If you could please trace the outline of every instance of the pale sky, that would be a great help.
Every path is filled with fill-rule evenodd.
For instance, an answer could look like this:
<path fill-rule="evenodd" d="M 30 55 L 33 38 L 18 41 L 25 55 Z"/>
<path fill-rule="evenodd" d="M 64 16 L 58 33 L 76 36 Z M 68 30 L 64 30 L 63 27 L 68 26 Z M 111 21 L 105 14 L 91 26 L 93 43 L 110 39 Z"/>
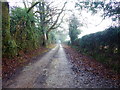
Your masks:
<path fill-rule="evenodd" d="M 46 0 L 49 1 L 54 1 L 54 5 L 56 5 L 61 8 L 62 5 L 63 7 L 63 3 L 66 1 L 68 2 L 66 6 L 66 9 L 72 10 L 75 15 L 77 16 L 81 23 L 82 22 L 83 22 L 87 24 L 87 26 L 80 27 L 80 28 L 82 31 L 82 32 L 79 37 L 81 37 L 87 34 L 94 33 L 99 31 L 103 31 L 104 30 L 110 26 L 111 26 L 112 20 L 109 18 L 106 19 L 102 21 L 102 17 L 100 16 L 102 12 L 97 13 L 99 14 L 91 15 L 91 13 L 87 13 L 86 11 L 82 11 L 80 16 L 79 12 L 80 14 L 80 11 L 77 11 L 74 7 L 75 1 L 78 1 L 76 0 Z M 9 2 L 10 6 L 14 6 L 17 5 L 22 7 L 24 6 L 22 2 L 22 0 L 6 0 L 10 2 L 10 4 Z M 68 30 L 68 22 L 63 22 L 65 23 L 61 25 L 65 28 L 65 30 L 69 31 Z M 66 12 L 65 19 L 65 20 L 69 18 L 72 13 L 70 12 Z M 26 0 L 31 2 L 33 0 Z M 108 1 L 110 0 L 105 0 Z"/>

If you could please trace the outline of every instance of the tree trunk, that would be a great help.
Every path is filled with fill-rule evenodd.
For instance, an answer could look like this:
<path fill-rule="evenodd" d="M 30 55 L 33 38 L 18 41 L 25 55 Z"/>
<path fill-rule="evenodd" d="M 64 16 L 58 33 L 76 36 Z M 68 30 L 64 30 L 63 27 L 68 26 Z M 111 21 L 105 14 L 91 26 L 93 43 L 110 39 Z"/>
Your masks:
<path fill-rule="evenodd" d="M 47 44 L 47 40 L 46 33 L 44 33 L 43 36 L 43 44 L 41 45 L 46 46 Z"/>
<path fill-rule="evenodd" d="M 46 30 L 45 27 L 45 22 L 44 24 L 45 20 L 45 3 L 44 2 L 40 2 L 39 5 L 39 11 L 41 12 L 40 15 L 40 24 L 43 37 L 42 45 L 45 46 L 47 45 Z"/>
<path fill-rule="evenodd" d="M 10 21 L 9 10 L 9 6 L 8 2 L 2 2 L 2 47 L 3 55 L 8 56 L 9 57 L 10 55 L 10 57 L 16 55 L 17 53 L 16 48 L 17 50 L 17 46 L 14 40 L 11 39 L 10 28 Z"/>
<path fill-rule="evenodd" d="M 2 58 L 2 2 L 0 2 L 0 58 Z M 2 66 L 2 61 L 0 59 L 0 63 Z"/>
<path fill-rule="evenodd" d="M 7 2 L 2 2 L 2 26 L 3 32 L 2 30 L 3 35 L 2 33 L 3 37 L 3 40 L 8 39 L 10 39 L 11 38 L 10 33 L 10 23 L 9 10 L 9 6 Z"/>

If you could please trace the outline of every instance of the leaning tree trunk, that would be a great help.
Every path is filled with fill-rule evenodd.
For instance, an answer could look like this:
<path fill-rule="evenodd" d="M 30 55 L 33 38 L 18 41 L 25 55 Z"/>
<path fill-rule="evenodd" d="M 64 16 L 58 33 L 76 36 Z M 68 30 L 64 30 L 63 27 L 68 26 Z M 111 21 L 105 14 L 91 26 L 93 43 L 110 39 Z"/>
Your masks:
<path fill-rule="evenodd" d="M 10 57 L 16 55 L 17 53 L 16 49 L 17 47 L 17 46 L 14 40 L 11 39 L 10 28 L 10 21 L 9 10 L 9 6 L 8 2 L 2 2 L 2 47 L 3 55 L 4 55 L 9 57 L 10 55 Z"/>
<path fill-rule="evenodd" d="M 42 37 L 43 41 L 42 39 L 42 45 L 45 46 L 47 45 L 46 30 L 45 23 L 44 24 L 45 20 L 45 2 L 43 1 L 44 2 L 40 2 L 39 5 L 39 9 L 41 13 L 40 14 L 40 22 L 41 20 L 40 26 L 41 24 Z"/>

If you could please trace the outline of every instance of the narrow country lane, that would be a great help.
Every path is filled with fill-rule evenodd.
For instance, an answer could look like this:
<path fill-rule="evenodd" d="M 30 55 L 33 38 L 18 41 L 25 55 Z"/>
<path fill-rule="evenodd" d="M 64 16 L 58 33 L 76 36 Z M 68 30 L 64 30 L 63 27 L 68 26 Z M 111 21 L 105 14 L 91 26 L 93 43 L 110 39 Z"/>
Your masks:
<path fill-rule="evenodd" d="M 8 80 L 7 82 L 3 83 L 3 87 L 12 88 L 33 88 L 35 84 L 34 84 L 36 79 L 41 76 L 43 76 L 44 72 L 45 74 L 46 69 L 50 63 L 52 59 L 52 58 L 57 51 L 59 47 L 60 46 L 57 46 L 45 55 L 39 60 L 33 64 L 32 63 L 28 63 L 30 64 L 28 65 L 23 69 L 19 75 L 20 76 L 15 77 L 15 79 L 13 80 Z M 39 79 L 43 79 L 41 78 L 43 77 L 39 78 Z"/>
<path fill-rule="evenodd" d="M 47 89 L 52 88 L 71 88 L 69 89 L 76 88 L 120 88 L 120 23 L 120 2 L 117 0 L 71 0 L 21 0 L 4 0 L 0 0 L 0 19 L 1 23 L 0 27 L 1 33 L 1 43 L 0 48 L 1 53 L 0 80 L 2 85 L 1 86 L 2 89 L 10 89 L 14 88 L 18 89 L 47 88 Z"/>
<path fill-rule="evenodd" d="M 82 70 L 82 68 L 81 67 L 81 71 L 79 75 L 74 72 L 76 70 L 73 70 L 74 65 L 66 58 L 66 54 L 62 45 L 58 45 L 50 51 L 36 62 L 32 64 L 33 63 L 31 63 L 22 70 L 20 74 L 13 79 L 3 83 L 3 87 L 6 88 L 77 88 L 93 88 L 110 87 L 114 87 L 111 80 L 107 80 L 102 77 L 97 76 L 92 73 Z"/>
<path fill-rule="evenodd" d="M 55 88 L 53 87 L 61 88 L 62 87 L 63 88 L 68 87 L 66 88 L 73 87 L 74 87 L 74 81 L 73 83 L 74 78 L 73 73 L 71 69 L 72 66 L 71 66 L 66 57 L 66 55 L 61 45 L 60 46 L 59 51 L 57 52 L 53 58 L 53 60 L 50 66 L 50 70 L 48 79 L 46 80 L 47 84 L 47 87 L 50 87 Z"/>
<path fill-rule="evenodd" d="M 49 52 L 39 60 L 36 63 L 32 64 L 31 63 L 23 69 L 19 75 L 20 76 L 15 77 L 15 79 L 13 80 L 9 80 L 5 83 L 3 83 L 3 86 L 8 88 L 39 88 L 43 87 L 47 88 L 52 87 L 74 87 L 72 86 L 73 82 L 73 75 L 71 74 L 72 72 L 70 68 L 71 68 L 71 66 L 68 62 L 66 58 L 65 52 L 64 51 L 61 45 L 57 45 L 56 47 Z"/>

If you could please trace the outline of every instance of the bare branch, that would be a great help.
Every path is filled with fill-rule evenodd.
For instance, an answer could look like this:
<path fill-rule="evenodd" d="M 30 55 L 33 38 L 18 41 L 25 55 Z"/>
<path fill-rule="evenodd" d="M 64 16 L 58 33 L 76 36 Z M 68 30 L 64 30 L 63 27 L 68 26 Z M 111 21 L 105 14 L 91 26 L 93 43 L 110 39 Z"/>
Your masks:
<path fill-rule="evenodd" d="M 27 9 L 27 4 L 26 6 L 25 0 L 23 0 L 24 7 Z"/>
<path fill-rule="evenodd" d="M 61 19 L 60 23 L 58 24 L 54 27 L 51 29 L 55 29 L 58 28 L 63 21 L 63 19 L 65 15 L 65 13 Z"/>
<path fill-rule="evenodd" d="M 65 2 L 59 14 L 58 14 L 57 18 L 53 24 L 48 30 L 47 33 L 51 31 L 54 27 L 58 21 L 59 18 L 64 9 L 65 6 L 67 2 Z"/>
<path fill-rule="evenodd" d="M 37 2 L 35 3 L 28 9 L 27 13 L 29 13 L 31 9 L 39 3 L 41 2 Z"/>

